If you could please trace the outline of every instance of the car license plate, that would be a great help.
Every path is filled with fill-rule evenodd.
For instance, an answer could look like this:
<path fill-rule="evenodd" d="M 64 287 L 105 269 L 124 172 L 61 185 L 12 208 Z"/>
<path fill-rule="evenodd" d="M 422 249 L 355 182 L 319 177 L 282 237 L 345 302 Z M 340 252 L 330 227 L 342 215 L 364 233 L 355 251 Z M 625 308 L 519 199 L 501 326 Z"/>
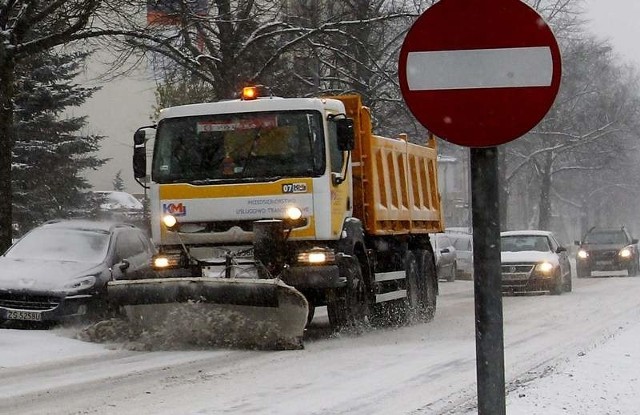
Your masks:
<path fill-rule="evenodd" d="M 42 321 L 42 313 L 33 311 L 27 311 L 7 310 L 7 319 L 12 320 L 38 321 Z"/>
<path fill-rule="evenodd" d="M 529 274 L 527 273 L 516 273 L 514 274 L 507 274 L 502 278 L 506 281 L 521 281 L 528 280 L 529 278 Z"/>
<path fill-rule="evenodd" d="M 596 265 L 599 266 L 607 266 L 612 265 L 612 262 L 610 261 L 596 261 Z"/>

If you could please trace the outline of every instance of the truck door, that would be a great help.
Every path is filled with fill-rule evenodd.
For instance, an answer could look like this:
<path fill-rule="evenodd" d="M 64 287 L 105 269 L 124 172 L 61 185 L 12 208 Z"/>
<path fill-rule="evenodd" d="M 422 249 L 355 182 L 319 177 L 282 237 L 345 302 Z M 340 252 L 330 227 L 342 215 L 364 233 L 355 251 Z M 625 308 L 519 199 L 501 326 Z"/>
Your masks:
<path fill-rule="evenodd" d="M 331 234 L 335 237 L 341 232 L 347 213 L 351 209 L 350 202 L 350 193 L 351 183 L 350 170 L 349 166 L 344 166 L 347 161 L 346 152 L 340 151 L 338 145 L 336 122 L 329 122 L 328 125 L 331 178 Z"/>

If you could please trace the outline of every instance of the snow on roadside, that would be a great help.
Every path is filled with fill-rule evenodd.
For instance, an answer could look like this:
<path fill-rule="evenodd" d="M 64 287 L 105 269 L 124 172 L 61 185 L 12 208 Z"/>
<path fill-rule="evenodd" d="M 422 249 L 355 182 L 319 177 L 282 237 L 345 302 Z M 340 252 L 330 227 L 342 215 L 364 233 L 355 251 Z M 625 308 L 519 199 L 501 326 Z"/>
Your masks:
<path fill-rule="evenodd" d="M 615 414 L 628 415 L 640 413 L 640 350 L 640 323 L 625 329 L 621 327 L 617 334 L 604 343 L 587 352 L 581 352 L 574 358 L 560 363 L 552 370 L 545 372 L 542 376 L 531 381 L 520 384 L 507 395 L 507 412 L 511 415 L 560 415 Z"/>
<path fill-rule="evenodd" d="M 64 359 L 105 355 L 113 352 L 104 345 L 79 341 L 68 336 L 67 329 L 62 328 L 50 330 L 26 330 L 2 329 L 0 339 L 0 369 L 11 368 L 60 360 Z"/>

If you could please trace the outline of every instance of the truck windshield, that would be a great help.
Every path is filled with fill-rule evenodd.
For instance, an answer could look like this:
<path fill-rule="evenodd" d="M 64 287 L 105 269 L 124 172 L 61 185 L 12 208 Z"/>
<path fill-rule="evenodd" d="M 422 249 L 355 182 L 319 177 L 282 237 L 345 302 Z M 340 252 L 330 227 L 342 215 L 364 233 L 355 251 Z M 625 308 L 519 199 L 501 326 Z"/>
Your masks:
<path fill-rule="evenodd" d="M 154 181 L 161 183 L 173 183 L 183 181 L 195 183 L 200 181 L 204 183 L 220 181 L 226 182 L 271 180 L 282 177 L 307 177 L 321 175 L 325 170 L 324 141 L 321 113 L 315 111 L 289 111 L 285 112 L 271 112 L 211 115 L 164 119 L 159 125 L 155 147 L 152 173 Z"/>

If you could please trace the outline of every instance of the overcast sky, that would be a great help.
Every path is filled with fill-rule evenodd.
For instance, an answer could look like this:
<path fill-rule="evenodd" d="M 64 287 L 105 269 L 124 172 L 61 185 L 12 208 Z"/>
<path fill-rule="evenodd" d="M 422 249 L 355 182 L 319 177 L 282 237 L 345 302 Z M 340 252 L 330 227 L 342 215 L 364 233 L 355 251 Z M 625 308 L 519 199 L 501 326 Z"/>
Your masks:
<path fill-rule="evenodd" d="M 634 63 L 640 69 L 640 1 L 636 0 L 585 0 L 586 12 L 586 16 L 589 20 L 588 25 L 591 31 L 599 37 L 604 38 L 609 40 L 614 48 L 624 59 Z"/>

